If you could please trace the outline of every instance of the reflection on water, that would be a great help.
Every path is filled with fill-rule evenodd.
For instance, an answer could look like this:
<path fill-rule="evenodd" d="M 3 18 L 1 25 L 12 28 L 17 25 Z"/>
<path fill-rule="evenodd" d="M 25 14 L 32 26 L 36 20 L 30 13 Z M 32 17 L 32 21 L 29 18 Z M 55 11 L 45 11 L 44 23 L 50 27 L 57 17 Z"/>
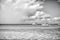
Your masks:
<path fill-rule="evenodd" d="M 37 39 L 37 40 L 45 40 L 45 39 L 47 40 L 50 39 L 53 40 L 53 39 L 59 39 L 60 38 L 60 31 L 58 31 L 59 29 L 39 29 L 39 30 L 38 29 L 32 29 L 32 30 L 31 29 L 20 29 L 20 31 L 18 31 L 18 29 L 14 29 L 9 31 L 9 29 L 8 30 L 3 31 L 4 29 L 3 29 L 0 31 L 0 39 L 21 39 L 21 40 L 26 40 L 27 39 L 27 40 L 30 39 L 30 40 L 34 40 Z M 17 30 L 17 31 L 16 31 Z"/>

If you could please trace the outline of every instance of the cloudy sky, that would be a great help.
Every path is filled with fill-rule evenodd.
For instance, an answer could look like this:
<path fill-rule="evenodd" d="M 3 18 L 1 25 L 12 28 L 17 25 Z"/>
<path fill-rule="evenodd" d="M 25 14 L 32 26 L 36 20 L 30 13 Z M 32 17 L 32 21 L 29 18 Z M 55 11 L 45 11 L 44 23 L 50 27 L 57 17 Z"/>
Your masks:
<path fill-rule="evenodd" d="M 18 23 L 22 22 L 19 20 L 22 20 L 22 17 L 26 17 L 28 15 L 34 15 L 30 13 L 34 13 L 36 9 L 37 8 L 33 9 L 28 9 L 30 8 L 22 9 L 25 7 L 21 1 L 18 5 L 18 8 L 15 10 L 12 8 L 15 7 L 11 5 L 13 4 L 7 3 L 9 4 L 5 4 L 3 0 L 4 5 L 1 5 L 5 7 L 1 8 L 2 12 L 1 10 L 0 13 L 0 20 L 1 18 L 0 23 L 16 23 L 20 22 Z M 54 1 L 50 0 L 46 0 L 48 1 L 45 1 L 44 5 L 44 9 L 41 11 L 43 11 L 48 14 L 50 14 L 50 15 L 55 17 L 56 16 L 60 16 L 60 4 L 57 2 L 53 0 Z M 21 6 L 21 4 L 22 4 L 22 5 Z M 7 6 L 4 6 L 5 5 Z M 21 8 L 20 9 L 20 7 L 21 7 Z M 2 9 L 3 9 L 4 10 L 2 10 Z"/>

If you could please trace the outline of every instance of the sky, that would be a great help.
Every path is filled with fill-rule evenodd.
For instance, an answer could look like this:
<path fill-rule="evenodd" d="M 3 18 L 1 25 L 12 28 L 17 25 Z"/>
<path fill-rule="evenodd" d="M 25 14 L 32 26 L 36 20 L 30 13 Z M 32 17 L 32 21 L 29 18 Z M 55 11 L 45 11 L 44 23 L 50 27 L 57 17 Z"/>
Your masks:
<path fill-rule="evenodd" d="M 10 4 L 5 4 L 6 6 L 4 8 L 1 8 L 4 9 L 2 12 L 0 11 L 0 18 L 1 20 L 0 20 L 0 23 L 17 23 L 22 21 L 20 21 L 24 15 L 24 17 L 28 15 L 33 15 L 31 13 L 34 13 L 35 12 L 35 9 L 29 9 L 29 8 L 23 9 L 23 7 L 25 7 L 22 2 L 18 4 L 19 7 L 18 8 L 16 8 L 16 10 L 13 9 L 14 6 L 13 7 Z M 47 1 L 44 3 L 44 9 L 42 11 L 44 11 L 46 14 L 49 14 L 54 17 L 60 16 L 60 4 L 58 4 L 58 2 L 55 1 L 52 1 L 52 0 Z M 22 5 L 19 5 L 22 4 Z M 22 6 L 23 5 L 23 7 Z M 21 8 L 20 8 L 21 7 Z"/>

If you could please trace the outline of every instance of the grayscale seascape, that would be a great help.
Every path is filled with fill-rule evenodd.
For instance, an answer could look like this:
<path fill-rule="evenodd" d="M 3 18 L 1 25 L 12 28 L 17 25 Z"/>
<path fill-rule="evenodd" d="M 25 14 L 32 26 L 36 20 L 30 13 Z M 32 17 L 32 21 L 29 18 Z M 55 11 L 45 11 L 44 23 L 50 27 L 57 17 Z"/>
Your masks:
<path fill-rule="evenodd" d="M 60 0 L 0 0 L 0 40 L 60 40 Z"/>

